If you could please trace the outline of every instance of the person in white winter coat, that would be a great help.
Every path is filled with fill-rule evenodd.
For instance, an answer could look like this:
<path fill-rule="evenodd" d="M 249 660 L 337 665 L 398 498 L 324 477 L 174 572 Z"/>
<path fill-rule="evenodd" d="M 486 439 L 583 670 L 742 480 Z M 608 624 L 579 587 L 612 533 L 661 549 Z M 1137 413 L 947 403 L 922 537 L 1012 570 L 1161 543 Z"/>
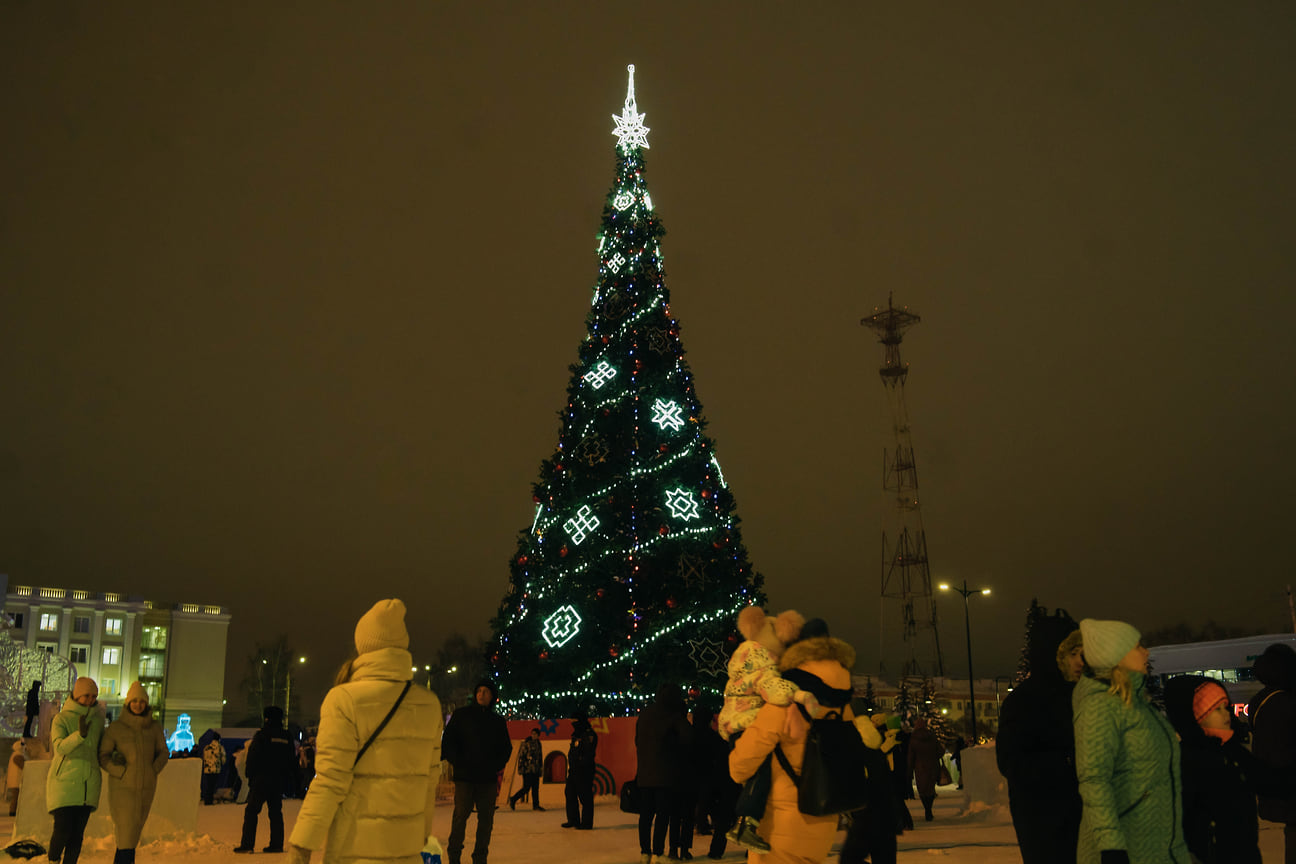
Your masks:
<path fill-rule="evenodd" d="M 372 864 L 396 861 L 417 861 L 431 830 L 437 784 L 441 773 L 442 710 L 437 695 L 410 682 L 412 662 L 405 622 L 405 606 L 398 598 L 379 601 L 360 620 L 354 633 L 357 656 L 342 667 L 336 684 L 324 698 L 317 737 L 316 772 L 289 839 L 291 864 L 308 864 L 313 851 L 324 848 L 324 864 Z"/>

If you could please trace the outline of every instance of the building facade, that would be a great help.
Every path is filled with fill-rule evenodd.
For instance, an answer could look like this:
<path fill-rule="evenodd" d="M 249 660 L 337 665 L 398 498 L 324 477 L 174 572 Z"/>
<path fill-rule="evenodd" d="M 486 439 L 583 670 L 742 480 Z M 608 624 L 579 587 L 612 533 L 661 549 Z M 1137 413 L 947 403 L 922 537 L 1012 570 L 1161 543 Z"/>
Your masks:
<path fill-rule="evenodd" d="M 227 634 L 230 616 L 226 607 L 192 603 L 163 604 L 118 593 L 13 584 L 6 590 L 3 612 L 11 621 L 10 638 L 70 661 L 79 675 L 94 677 L 99 686 L 99 698 L 115 717 L 121 712 L 126 691 L 134 680 L 140 680 L 165 727 L 173 728 L 178 714 L 190 714 L 192 729 L 219 728 L 222 724 Z M 47 699 L 62 698 L 57 694 L 45 693 Z"/>

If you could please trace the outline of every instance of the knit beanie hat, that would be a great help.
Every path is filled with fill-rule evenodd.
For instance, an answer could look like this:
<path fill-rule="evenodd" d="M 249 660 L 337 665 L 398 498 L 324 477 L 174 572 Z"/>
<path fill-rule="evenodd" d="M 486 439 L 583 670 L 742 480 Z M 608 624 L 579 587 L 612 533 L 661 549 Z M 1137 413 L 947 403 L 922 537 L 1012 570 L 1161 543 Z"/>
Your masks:
<path fill-rule="evenodd" d="M 1084 657 L 1089 666 L 1096 670 L 1106 670 L 1116 667 L 1125 656 L 1138 645 L 1141 638 L 1140 632 L 1132 626 L 1124 622 L 1111 620 L 1100 620 L 1085 618 L 1080 624 Z"/>
<path fill-rule="evenodd" d="M 1208 681 L 1198 686 L 1194 692 L 1192 705 L 1194 718 L 1199 722 L 1220 704 L 1228 704 L 1228 695 L 1225 689 L 1218 683 L 1212 681 Z"/>
<path fill-rule="evenodd" d="M 149 700 L 148 694 L 139 681 L 135 681 L 130 686 L 128 690 L 124 701 L 127 703 L 137 700 L 142 700 L 147 703 Z"/>
<path fill-rule="evenodd" d="M 77 679 L 74 685 L 72 693 L 74 701 L 84 695 L 89 695 L 97 697 L 99 689 L 95 680 L 87 676 L 82 676 Z"/>
<path fill-rule="evenodd" d="M 404 622 L 406 608 L 401 600 L 393 598 L 379 601 L 361 617 L 355 628 L 355 645 L 358 653 L 362 654 L 388 647 L 407 649 L 409 645 L 409 636 Z"/>

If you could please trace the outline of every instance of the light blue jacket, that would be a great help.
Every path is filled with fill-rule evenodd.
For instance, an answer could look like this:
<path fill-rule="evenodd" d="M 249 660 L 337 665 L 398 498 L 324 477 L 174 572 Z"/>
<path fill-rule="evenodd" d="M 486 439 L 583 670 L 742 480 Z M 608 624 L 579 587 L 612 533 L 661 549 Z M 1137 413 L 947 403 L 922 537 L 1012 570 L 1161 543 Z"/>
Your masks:
<path fill-rule="evenodd" d="M 68 806 L 98 806 L 102 782 L 98 753 L 99 744 L 104 731 L 104 715 L 96 706 L 84 707 L 69 697 L 53 720 L 51 727 L 51 749 L 53 756 L 46 782 L 46 804 L 49 811 Z M 80 732 L 80 719 L 89 715 L 88 735 L 83 737 Z"/>
<path fill-rule="evenodd" d="M 1179 741 L 1173 727 L 1148 701 L 1143 691 L 1144 675 L 1132 671 L 1130 675 L 1135 690 L 1129 707 L 1117 696 L 1108 692 L 1109 682 L 1089 676 L 1076 683 L 1072 698 L 1076 751 L 1076 769 L 1083 809 L 1077 853 L 1077 864 L 1099 864 L 1102 850 L 1127 850 L 1131 864 L 1190 864 L 1183 831 Z"/>

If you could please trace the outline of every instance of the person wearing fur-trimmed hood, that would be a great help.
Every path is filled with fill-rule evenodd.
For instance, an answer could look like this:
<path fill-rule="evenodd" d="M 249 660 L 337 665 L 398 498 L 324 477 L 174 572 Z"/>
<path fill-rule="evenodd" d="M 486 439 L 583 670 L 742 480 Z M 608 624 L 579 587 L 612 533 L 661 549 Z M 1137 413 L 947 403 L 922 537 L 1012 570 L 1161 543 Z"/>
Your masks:
<path fill-rule="evenodd" d="M 798 791 L 793 780 L 776 759 L 772 769 L 772 785 L 759 830 L 772 849 L 765 855 L 749 849 L 748 864 L 816 864 L 827 857 L 837 830 L 838 816 L 810 816 L 798 809 Z M 796 642 L 786 648 L 779 662 L 783 677 L 816 697 L 808 706 L 812 718 L 821 719 L 830 710 L 842 711 L 845 720 L 851 717 L 849 706 L 851 691 L 850 669 L 855 661 L 855 650 L 848 644 L 827 634 L 826 627 L 811 627 L 809 621 L 801 634 L 820 633 Z M 795 772 L 802 771 L 808 727 L 797 708 L 766 703 L 735 745 L 728 760 L 733 780 L 743 783 L 779 746 Z"/>
<path fill-rule="evenodd" d="M 1080 624 L 1086 668 L 1072 695 L 1078 786 L 1083 805 L 1077 852 L 1077 864 L 1190 864 L 1183 831 L 1179 743 L 1172 725 L 1151 705 L 1144 690 L 1148 652 L 1142 645 L 1140 632 L 1126 622 L 1083 619 Z"/>
<path fill-rule="evenodd" d="M 1077 622 L 1060 610 L 1037 620 L 1030 632 L 1026 653 L 1030 675 L 1007 695 L 1001 707 L 995 750 L 998 768 L 1008 783 L 1009 806 L 1023 864 L 1066 864 L 1075 860 L 1082 806 L 1077 786 L 1071 694 L 1083 670 L 1083 660 L 1072 656 L 1082 645 Z"/>
<path fill-rule="evenodd" d="M 405 622 L 406 608 L 400 599 L 382 599 L 360 618 L 353 634 L 357 656 L 341 667 L 336 685 L 324 697 L 316 741 L 315 772 L 289 839 L 290 864 L 308 864 L 313 850 L 324 847 L 324 864 L 367 864 L 371 862 L 416 861 L 430 834 L 441 767 L 442 712 L 438 696 L 428 689 L 410 685 L 412 661 Z"/>
<path fill-rule="evenodd" d="M 169 754 L 161 725 L 153 718 L 147 693 L 139 681 L 132 683 L 125 697 L 125 706 L 120 715 L 105 731 L 98 749 L 99 764 L 108 774 L 108 796 L 116 846 L 114 864 L 132 864 L 144 824 L 147 819 L 156 790 L 157 776 L 168 764 Z"/>

